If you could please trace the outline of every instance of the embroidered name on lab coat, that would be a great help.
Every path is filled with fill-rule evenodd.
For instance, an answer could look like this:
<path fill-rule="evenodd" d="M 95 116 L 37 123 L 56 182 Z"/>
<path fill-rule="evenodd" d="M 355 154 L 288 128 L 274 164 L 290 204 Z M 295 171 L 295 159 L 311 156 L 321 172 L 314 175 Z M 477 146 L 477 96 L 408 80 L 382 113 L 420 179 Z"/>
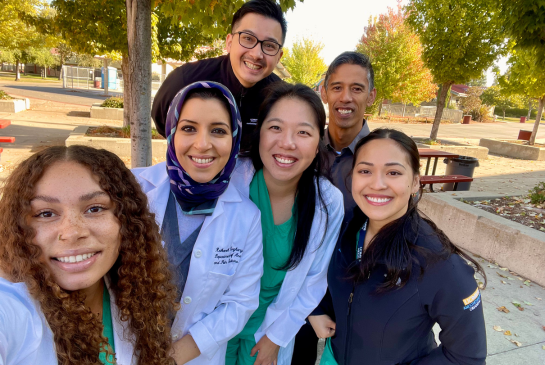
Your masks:
<path fill-rule="evenodd" d="M 221 248 L 217 247 L 215 250 L 214 265 L 225 265 L 231 263 L 239 263 L 243 250 L 237 247 Z"/>

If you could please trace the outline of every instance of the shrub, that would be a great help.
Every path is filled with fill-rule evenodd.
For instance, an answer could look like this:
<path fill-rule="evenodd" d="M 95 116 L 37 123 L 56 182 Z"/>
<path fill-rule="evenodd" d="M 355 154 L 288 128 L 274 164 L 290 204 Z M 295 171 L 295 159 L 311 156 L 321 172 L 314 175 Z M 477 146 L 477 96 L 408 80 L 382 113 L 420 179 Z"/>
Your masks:
<path fill-rule="evenodd" d="M 532 204 L 543 204 L 545 201 L 545 182 L 540 182 L 540 183 L 530 190 L 529 191 L 529 197 L 531 201 Z"/>
<path fill-rule="evenodd" d="M 111 97 L 107 99 L 101 104 L 101 107 L 118 108 L 123 108 L 123 98 L 119 97 Z"/>
<path fill-rule="evenodd" d="M 13 98 L 10 96 L 2 90 L 0 90 L 0 100 L 9 100 Z"/>

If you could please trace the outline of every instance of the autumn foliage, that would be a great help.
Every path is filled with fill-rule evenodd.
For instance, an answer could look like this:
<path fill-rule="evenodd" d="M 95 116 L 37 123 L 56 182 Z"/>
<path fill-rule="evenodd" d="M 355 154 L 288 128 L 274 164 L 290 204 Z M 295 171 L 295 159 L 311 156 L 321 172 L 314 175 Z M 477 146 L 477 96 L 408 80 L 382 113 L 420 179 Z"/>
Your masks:
<path fill-rule="evenodd" d="M 376 104 L 380 105 L 385 98 L 394 102 L 411 103 L 415 105 L 433 99 L 436 95 L 437 86 L 433 82 L 433 78 L 429 69 L 425 67 L 421 57 L 422 47 L 419 38 L 409 27 L 405 21 L 407 15 L 399 4 L 396 10 L 389 8 L 386 14 L 382 14 L 375 18 L 370 18 L 364 33 L 356 48 L 357 51 L 370 57 L 375 73 L 375 86 L 377 90 Z"/>

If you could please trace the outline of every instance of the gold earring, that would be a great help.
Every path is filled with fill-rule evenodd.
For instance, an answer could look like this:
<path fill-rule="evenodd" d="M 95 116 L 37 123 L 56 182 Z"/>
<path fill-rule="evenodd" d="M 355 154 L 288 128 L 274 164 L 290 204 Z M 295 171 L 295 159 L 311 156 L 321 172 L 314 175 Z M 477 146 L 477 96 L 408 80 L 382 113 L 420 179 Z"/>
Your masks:
<path fill-rule="evenodd" d="M 59 242 L 62 238 L 62 234 L 59 234 L 58 238 Z"/>

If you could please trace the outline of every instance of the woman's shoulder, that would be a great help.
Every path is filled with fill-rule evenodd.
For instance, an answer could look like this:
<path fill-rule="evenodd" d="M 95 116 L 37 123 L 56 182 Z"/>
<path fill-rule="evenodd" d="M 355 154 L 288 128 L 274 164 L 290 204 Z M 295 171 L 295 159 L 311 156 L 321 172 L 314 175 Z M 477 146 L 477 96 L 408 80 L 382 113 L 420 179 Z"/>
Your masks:
<path fill-rule="evenodd" d="M 2 355 L 7 354 L 9 359 L 8 363 L 37 363 L 56 364 L 56 356 L 54 348 L 53 335 L 36 301 L 30 296 L 26 284 L 22 283 L 14 283 L 0 277 L 0 339 L 4 338 L 5 342 L 0 340 L 0 364 L 2 361 Z"/>
<path fill-rule="evenodd" d="M 332 206 L 338 209 L 344 210 L 344 199 L 342 194 L 340 190 L 331 183 L 331 181 L 324 177 L 319 177 L 318 182 L 319 186 L 322 197 L 327 207 Z"/>
<path fill-rule="evenodd" d="M 164 161 L 155 165 L 147 167 L 135 168 L 131 169 L 131 171 L 135 177 L 137 181 L 141 186 L 144 192 L 146 192 L 159 185 L 168 177 L 166 170 L 166 162 Z"/>

